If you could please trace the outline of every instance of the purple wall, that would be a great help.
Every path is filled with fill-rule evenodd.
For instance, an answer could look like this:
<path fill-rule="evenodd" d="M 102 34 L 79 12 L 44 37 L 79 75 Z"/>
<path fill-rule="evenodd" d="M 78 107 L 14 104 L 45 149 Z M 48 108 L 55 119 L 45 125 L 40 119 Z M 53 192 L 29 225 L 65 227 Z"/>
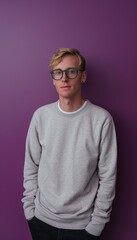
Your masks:
<path fill-rule="evenodd" d="M 137 177 L 137 149 L 136 145 L 137 137 L 137 40 L 137 16 L 136 12 L 137 8 L 137 0 L 131 0 L 45 0 L 0 0 L 0 114 L 0 149 L 1 147 L 0 171 L 0 240 L 30 240 L 31 238 L 23 213 L 21 200 L 23 189 L 22 183 L 23 179 L 24 149 L 26 134 L 33 111 L 40 106 L 58 99 L 49 74 L 48 63 L 52 54 L 55 50 L 61 47 L 74 47 L 79 49 L 86 57 L 88 64 L 88 80 L 83 90 L 85 96 L 95 103 L 100 105 L 110 111 L 114 118 L 117 131 L 119 152 L 118 167 L 117 193 L 113 208 L 113 212 L 111 216 L 111 221 L 107 226 L 103 234 L 102 240 L 126 240 L 137 240 L 137 193 L 136 189 Z"/>

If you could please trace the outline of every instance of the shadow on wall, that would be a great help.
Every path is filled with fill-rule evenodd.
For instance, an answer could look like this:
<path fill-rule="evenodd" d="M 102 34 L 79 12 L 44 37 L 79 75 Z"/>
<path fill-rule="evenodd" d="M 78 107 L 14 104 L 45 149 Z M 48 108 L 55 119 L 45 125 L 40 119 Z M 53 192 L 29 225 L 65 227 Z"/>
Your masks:
<path fill-rule="evenodd" d="M 137 196 L 134 183 L 137 181 L 136 166 L 136 158 L 135 160 L 136 152 L 136 140 L 137 136 L 136 113 L 136 108 L 134 98 L 135 94 L 133 89 L 126 78 L 126 74 L 122 79 L 121 76 L 121 71 L 112 64 L 107 62 L 99 63 L 94 62 L 88 69 L 88 76 L 86 84 L 83 87 L 83 95 L 94 103 L 100 106 L 105 108 L 112 114 L 116 128 L 117 137 L 118 145 L 118 167 L 116 193 L 116 197 L 113 204 L 113 208 L 111 216 L 111 221 L 107 224 L 102 236 L 102 240 L 106 240 L 108 239 L 115 240 L 121 238 L 116 234 L 121 230 L 121 235 L 126 233 L 126 239 L 135 239 L 136 234 L 136 219 L 135 208 L 137 200 Z M 133 95 L 130 91 L 131 88 L 133 92 Z"/>
<path fill-rule="evenodd" d="M 137 182 L 136 167 L 135 151 L 136 147 L 135 146 L 136 142 L 134 140 L 136 136 L 137 131 L 134 127 L 134 123 L 131 127 L 130 119 L 129 121 L 127 116 L 126 118 L 121 114 L 116 115 L 114 118 L 116 128 L 118 147 L 118 160 L 117 173 L 116 196 L 113 205 L 110 223 L 107 224 L 105 229 L 102 235 L 102 240 L 110 240 L 121 239 L 121 236 L 116 236 L 120 229 L 121 231 L 121 235 L 125 232 L 127 239 L 132 239 L 132 240 L 136 239 L 137 234 L 136 229 L 136 220 L 135 207 L 137 202 L 137 198 L 136 189 L 134 183 Z M 130 230 L 132 227 L 132 231 Z"/>
<path fill-rule="evenodd" d="M 116 80 L 115 82 L 116 76 L 116 70 L 114 64 L 112 64 L 109 62 L 107 62 L 103 61 L 103 63 L 95 62 L 90 64 L 90 66 L 87 66 L 87 80 L 84 86 L 83 87 L 83 95 L 84 97 L 89 99 L 94 103 L 100 106 L 105 107 L 109 110 L 110 109 L 111 111 L 113 104 L 114 100 L 115 102 L 116 86 Z"/>

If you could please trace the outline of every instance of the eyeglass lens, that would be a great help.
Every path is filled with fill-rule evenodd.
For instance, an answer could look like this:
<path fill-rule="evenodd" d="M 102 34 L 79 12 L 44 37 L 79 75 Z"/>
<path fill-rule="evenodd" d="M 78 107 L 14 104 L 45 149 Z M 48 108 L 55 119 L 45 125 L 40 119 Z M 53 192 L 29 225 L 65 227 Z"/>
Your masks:
<path fill-rule="evenodd" d="M 56 80 L 60 80 L 63 76 L 63 73 L 65 73 L 67 77 L 67 78 L 72 79 L 76 78 L 78 73 L 78 71 L 81 71 L 79 69 L 71 68 L 65 70 L 64 71 L 60 69 L 55 70 L 51 71 L 52 78 Z"/>

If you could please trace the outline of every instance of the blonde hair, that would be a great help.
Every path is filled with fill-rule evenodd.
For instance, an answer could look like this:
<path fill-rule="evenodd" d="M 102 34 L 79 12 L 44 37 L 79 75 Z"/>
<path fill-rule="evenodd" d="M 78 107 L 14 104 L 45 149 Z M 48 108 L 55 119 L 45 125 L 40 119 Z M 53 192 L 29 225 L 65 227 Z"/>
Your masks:
<path fill-rule="evenodd" d="M 77 49 L 69 48 L 60 48 L 60 49 L 56 51 L 53 55 L 49 64 L 51 70 L 62 61 L 63 57 L 68 56 L 68 55 L 75 56 L 77 57 L 79 62 L 79 66 L 82 71 L 85 71 L 86 67 L 86 63 L 85 59 Z"/>

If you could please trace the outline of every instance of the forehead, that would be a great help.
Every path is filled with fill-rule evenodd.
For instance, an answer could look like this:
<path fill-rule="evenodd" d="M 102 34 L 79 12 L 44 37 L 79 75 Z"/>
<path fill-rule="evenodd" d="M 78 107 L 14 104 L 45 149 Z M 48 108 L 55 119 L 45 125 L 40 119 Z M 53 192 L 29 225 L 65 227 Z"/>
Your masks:
<path fill-rule="evenodd" d="M 60 69 L 64 70 L 68 68 L 75 68 L 79 67 L 79 61 L 77 57 L 77 56 L 68 55 L 63 57 L 61 62 L 54 67 L 54 69 Z"/>

